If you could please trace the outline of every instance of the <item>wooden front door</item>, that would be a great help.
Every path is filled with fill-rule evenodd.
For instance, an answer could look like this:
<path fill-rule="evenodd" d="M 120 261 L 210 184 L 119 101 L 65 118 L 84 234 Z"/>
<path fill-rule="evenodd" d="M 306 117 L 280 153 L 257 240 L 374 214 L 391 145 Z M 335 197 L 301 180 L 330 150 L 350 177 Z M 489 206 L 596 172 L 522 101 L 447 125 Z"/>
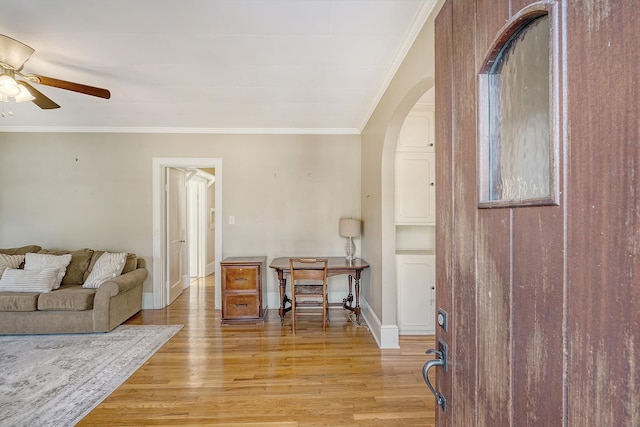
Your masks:
<path fill-rule="evenodd" d="M 437 257 L 437 306 L 447 317 L 447 325 L 436 326 L 438 340 L 447 347 L 447 369 L 436 368 L 436 388 L 447 404 L 437 410 L 437 426 L 640 426 L 640 255 L 640 55 L 639 8 L 631 2 L 540 1 L 552 10 L 552 81 L 555 86 L 550 95 L 554 162 L 555 203 L 509 206 L 483 206 L 481 186 L 484 171 L 479 141 L 482 131 L 480 73 L 491 46 L 509 21 L 534 2 L 525 0 L 449 0 L 443 5 L 436 22 Z"/>

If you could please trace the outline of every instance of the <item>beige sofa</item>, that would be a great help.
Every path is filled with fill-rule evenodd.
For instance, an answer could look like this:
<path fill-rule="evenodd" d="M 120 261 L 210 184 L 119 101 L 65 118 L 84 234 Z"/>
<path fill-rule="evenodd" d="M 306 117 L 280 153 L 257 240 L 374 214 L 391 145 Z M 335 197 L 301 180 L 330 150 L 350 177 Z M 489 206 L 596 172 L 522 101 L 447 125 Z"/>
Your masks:
<path fill-rule="evenodd" d="M 0 292 L 0 334 L 43 334 L 68 333 L 108 332 L 141 310 L 143 283 L 148 274 L 144 261 L 133 254 L 128 254 L 122 274 L 103 283 L 96 289 L 85 289 L 82 285 L 89 275 L 96 261 L 104 251 L 96 251 L 88 248 L 72 251 L 50 251 L 34 245 L 18 248 L 0 249 L 0 253 L 12 255 L 22 255 L 28 253 L 46 253 L 54 255 L 71 254 L 71 259 L 59 288 L 46 293 L 28 292 Z"/>

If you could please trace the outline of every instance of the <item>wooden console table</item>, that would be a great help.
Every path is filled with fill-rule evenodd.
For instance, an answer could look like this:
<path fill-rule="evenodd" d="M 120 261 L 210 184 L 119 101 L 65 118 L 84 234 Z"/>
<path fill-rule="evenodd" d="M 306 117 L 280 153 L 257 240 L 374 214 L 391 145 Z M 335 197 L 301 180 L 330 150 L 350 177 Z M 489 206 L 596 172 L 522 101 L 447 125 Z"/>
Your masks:
<path fill-rule="evenodd" d="M 328 277 L 340 275 L 348 275 L 349 292 L 347 297 L 343 299 L 342 307 L 355 313 L 357 323 L 360 323 L 360 319 L 361 311 L 359 301 L 361 271 L 369 267 L 367 262 L 359 258 L 349 261 L 344 257 L 319 257 L 328 259 Z M 279 283 L 280 293 L 280 302 L 279 313 L 282 325 L 284 322 L 285 313 L 291 310 L 290 299 L 286 294 L 286 279 L 290 272 L 289 257 L 275 258 L 269 266 L 276 271 Z M 355 299 L 352 291 L 352 287 L 355 278 Z"/>

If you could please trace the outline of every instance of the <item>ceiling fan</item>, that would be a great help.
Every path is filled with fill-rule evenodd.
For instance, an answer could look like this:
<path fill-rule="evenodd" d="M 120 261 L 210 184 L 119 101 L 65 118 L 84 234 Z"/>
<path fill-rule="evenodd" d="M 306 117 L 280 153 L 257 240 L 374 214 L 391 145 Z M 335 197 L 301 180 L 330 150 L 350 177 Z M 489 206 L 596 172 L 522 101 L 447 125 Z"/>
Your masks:
<path fill-rule="evenodd" d="M 29 46 L 10 37 L 0 34 L 0 101 L 8 102 L 11 97 L 16 102 L 24 102 L 31 101 L 42 109 L 55 109 L 61 107 L 56 103 L 33 87 L 32 83 L 54 87 L 92 96 L 109 99 L 111 95 L 109 90 L 30 73 L 23 73 L 22 69 L 35 50 Z"/>

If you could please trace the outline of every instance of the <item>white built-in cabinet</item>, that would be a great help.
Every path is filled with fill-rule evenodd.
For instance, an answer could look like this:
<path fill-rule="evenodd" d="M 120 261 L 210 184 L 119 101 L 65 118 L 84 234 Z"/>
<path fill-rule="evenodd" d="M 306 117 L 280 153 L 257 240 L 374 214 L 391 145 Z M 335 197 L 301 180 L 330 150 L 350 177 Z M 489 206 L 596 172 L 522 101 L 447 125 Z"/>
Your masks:
<path fill-rule="evenodd" d="M 403 335 L 426 335 L 435 333 L 435 308 L 436 300 L 435 277 L 435 255 L 409 255 L 397 254 L 396 259 L 398 286 L 398 325 L 399 333 Z"/>
<path fill-rule="evenodd" d="M 424 105 L 417 105 L 408 115 L 403 124 L 399 137 L 397 148 L 398 151 L 434 151 L 435 142 L 434 119 L 434 111 L 433 107 Z"/>
<path fill-rule="evenodd" d="M 406 118 L 400 133 L 396 151 L 396 194 L 395 198 L 397 295 L 397 322 L 400 335 L 426 335 L 435 333 L 436 294 L 435 273 L 435 186 L 435 148 L 434 113 L 433 105 L 416 105 Z"/>
<path fill-rule="evenodd" d="M 435 154 L 426 152 L 396 152 L 396 225 L 421 224 L 427 225 L 435 223 Z"/>
<path fill-rule="evenodd" d="M 396 155 L 396 225 L 419 224 L 431 225 L 435 224 L 435 146 L 433 124 L 433 110 L 420 110 L 411 112 L 405 121 L 399 136 Z"/>

